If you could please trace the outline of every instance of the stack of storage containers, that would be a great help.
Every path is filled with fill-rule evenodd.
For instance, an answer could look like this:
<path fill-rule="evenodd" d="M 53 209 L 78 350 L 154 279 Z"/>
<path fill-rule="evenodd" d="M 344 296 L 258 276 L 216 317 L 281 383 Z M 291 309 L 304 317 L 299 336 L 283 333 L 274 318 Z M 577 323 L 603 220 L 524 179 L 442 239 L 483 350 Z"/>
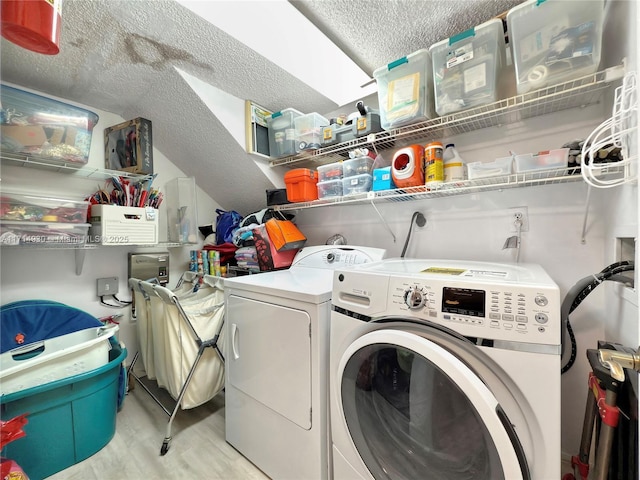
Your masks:
<path fill-rule="evenodd" d="M 592 74 L 597 70 L 600 60 L 604 10 L 604 0 L 529 0 L 510 10 L 507 15 L 507 22 L 515 68 L 518 94 L 568 81 L 582 76 Z"/>
<path fill-rule="evenodd" d="M 87 222 L 87 217 L 89 202 L 4 192 L 0 198 L 0 244 L 7 245 L 29 245 L 40 244 L 71 245 L 84 244 L 87 239 L 87 234 L 90 226 Z"/>
<path fill-rule="evenodd" d="M 440 116 L 462 110 L 492 103 L 504 97 L 505 93 L 499 87 L 501 74 L 506 63 L 506 50 L 502 22 L 498 18 L 489 21 L 455 36 L 432 45 L 429 50 L 433 61 L 433 80 L 436 111 Z"/>
<path fill-rule="evenodd" d="M 413 123 L 423 121 L 433 117 L 433 106 L 431 79 L 431 62 L 428 50 L 422 49 L 375 70 L 373 75 L 377 83 L 381 125 L 383 129 L 388 130 Z"/>
<path fill-rule="evenodd" d="M 342 183 L 343 195 L 353 195 L 370 191 L 372 187 L 373 178 L 371 172 L 372 167 L 374 160 L 369 156 L 360 156 L 343 162 L 343 179 Z"/>
<path fill-rule="evenodd" d="M 344 166 L 342 161 L 329 164 L 317 167 L 318 179 L 317 190 L 319 199 L 334 197 L 338 197 L 343 195 L 343 178 Z"/>

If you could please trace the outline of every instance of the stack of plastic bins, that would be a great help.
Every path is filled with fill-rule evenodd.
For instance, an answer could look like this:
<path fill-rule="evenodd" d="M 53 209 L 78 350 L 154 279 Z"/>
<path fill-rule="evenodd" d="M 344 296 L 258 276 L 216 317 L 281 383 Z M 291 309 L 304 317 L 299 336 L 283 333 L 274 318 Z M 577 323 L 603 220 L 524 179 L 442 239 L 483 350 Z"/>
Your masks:
<path fill-rule="evenodd" d="M 572 80 L 596 72 L 600 61 L 604 11 L 604 0 L 547 0 L 543 2 L 539 0 L 529 0 L 509 10 L 507 20 L 512 56 L 515 67 L 518 94 Z"/>
<path fill-rule="evenodd" d="M 373 178 L 371 173 L 371 169 L 373 164 L 373 159 L 368 156 L 361 156 L 343 162 L 343 195 L 353 195 L 370 191 L 372 187 Z"/>
<path fill-rule="evenodd" d="M 433 118 L 432 79 L 430 54 L 427 49 L 422 49 L 377 69 L 373 72 L 378 88 L 378 96 L 380 112 L 381 127 L 387 130 Z"/>
<path fill-rule="evenodd" d="M 501 73 L 506 63 L 506 50 L 502 22 L 497 18 L 489 21 L 455 36 L 432 45 L 429 49 L 433 63 L 433 80 L 436 112 L 439 116 L 495 102 L 506 95 L 499 89 Z"/>
<path fill-rule="evenodd" d="M 330 164 L 317 167 L 318 179 L 317 189 L 318 195 L 318 199 L 322 199 L 332 197 L 338 197 L 343 195 L 343 162 L 335 162 Z"/>
<path fill-rule="evenodd" d="M 270 156 L 277 158 L 289 156 L 296 154 L 296 145 L 294 119 L 302 115 L 302 113 L 292 108 L 288 108 L 279 112 L 275 112 L 267 118 L 267 122 Z"/>

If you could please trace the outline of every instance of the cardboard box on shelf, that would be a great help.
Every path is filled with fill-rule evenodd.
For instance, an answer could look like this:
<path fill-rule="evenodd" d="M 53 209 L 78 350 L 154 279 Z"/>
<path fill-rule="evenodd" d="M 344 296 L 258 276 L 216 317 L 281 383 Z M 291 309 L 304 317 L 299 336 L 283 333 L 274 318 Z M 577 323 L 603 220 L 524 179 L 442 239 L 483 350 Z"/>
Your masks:
<path fill-rule="evenodd" d="M 153 171 L 153 157 L 152 124 L 150 120 L 139 117 L 105 129 L 105 165 L 107 169 L 126 171 L 132 173 L 151 175 Z"/>

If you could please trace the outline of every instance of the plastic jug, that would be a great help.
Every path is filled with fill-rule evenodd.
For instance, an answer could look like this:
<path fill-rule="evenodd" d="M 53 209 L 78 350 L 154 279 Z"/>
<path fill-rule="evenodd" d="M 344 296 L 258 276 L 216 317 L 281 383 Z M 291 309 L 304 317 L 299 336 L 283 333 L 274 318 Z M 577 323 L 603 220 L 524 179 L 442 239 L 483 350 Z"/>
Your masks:
<path fill-rule="evenodd" d="M 466 177 L 466 168 L 463 160 L 459 155 L 454 144 L 447 144 L 443 155 L 444 169 L 444 183 L 449 182 L 464 181 Z"/>

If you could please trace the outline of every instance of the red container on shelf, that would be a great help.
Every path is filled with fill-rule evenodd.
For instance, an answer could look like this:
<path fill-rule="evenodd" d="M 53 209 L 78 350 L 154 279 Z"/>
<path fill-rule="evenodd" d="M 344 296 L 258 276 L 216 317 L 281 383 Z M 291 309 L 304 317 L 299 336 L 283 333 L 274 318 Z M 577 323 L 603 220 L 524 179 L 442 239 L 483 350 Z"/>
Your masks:
<path fill-rule="evenodd" d="M 286 186 L 287 196 L 288 201 L 296 203 L 297 202 L 303 202 L 317 200 L 318 198 L 317 184 L 318 178 L 317 172 L 313 170 L 302 168 L 291 170 L 285 174 L 284 178 Z"/>

